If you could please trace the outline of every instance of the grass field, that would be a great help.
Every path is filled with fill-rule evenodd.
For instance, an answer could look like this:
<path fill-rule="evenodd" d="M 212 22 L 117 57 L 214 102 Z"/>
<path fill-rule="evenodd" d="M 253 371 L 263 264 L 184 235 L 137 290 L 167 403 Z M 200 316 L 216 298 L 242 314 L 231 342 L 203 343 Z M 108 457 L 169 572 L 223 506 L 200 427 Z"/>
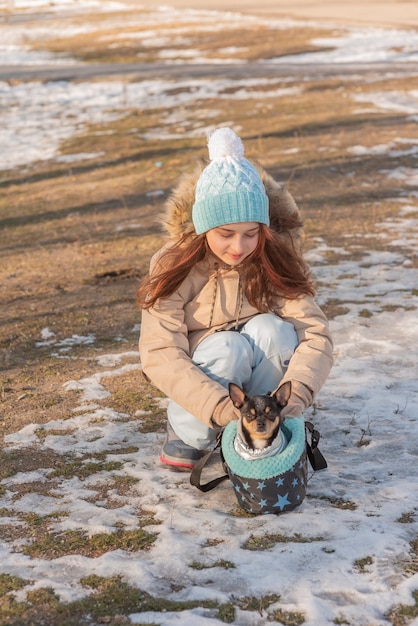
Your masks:
<path fill-rule="evenodd" d="M 141 320 L 134 301 L 137 282 L 147 270 L 150 255 L 162 243 L 157 216 L 170 189 L 182 172 L 193 167 L 198 157 L 206 157 L 205 134 L 182 138 L 183 131 L 205 125 L 204 113 L 209 111 L 211 127 L 230 121 L 242 133 L 248 157 L 257 159 L 276 179 L 285 182 L 299 204 L 305 221 L 307 250 L 319 236 L 332 248 L 345 247 L 345 253 L 360 258 L 369 248 L 384 249 L 390 242 L 381 239 L 376 223 L 395 213 L 404 191 L 396 179 L 386 176 L 394 167 L 413 167 L 416 155 L 392 156 L 389 151 L 375 155 L 355 156 L 348 151 L 353 145 L 372 146 L 394 142 L 400 137 L 414 137 L 416 122 L 402 114 L 365 110 L 353 99 L 357 94 L 385 90 L 401 91 L 413 88 L 418 78 L 371 75 L 366 80 L 304 76 L 300 93 L 279 98 L 258 96 L 245 99 L 221 99 L 200 101 L 182 105 L 182 121 L 171 126 L 178 138 L 150 141 L 144 137 L 164 126 L 167 109 L 132 110 L 118 120 L 104 125 L 95 124 L 62 145 L 61 154 L 96 153 L 97 157 L 82 163 L 39 162 L 29 169 L 9 171 L 2 175 L 0 204 L 2 248 L 1 279 L 3 285 L 1 339 L 2 357 L 2 429 L 4 433 L 34 419 L 43 420 L 68 409 L 58 390 L 73 369 L 88 367 L 88 360 L 67 361 L 63 372 L 62 364 L 34 344 L 41 339 L 41 330 L 47 326 L 60 338 L 92 333 L 97 337 L 94 349 L 115 346 L 115 338 L 123 337 L 134 348 L 137 338 L 131 330 Z M 265 28 L 255 33 L 224 29 L 207 37 L 213 50 L 236 47 L 241 58 L 240 43 L 245 38 L 247 58 L 265 58 L 282 53 L 311 50 L 312 33 L 304 28 L 281 32 L 278 50 L 276 31 Z M 65 52 L 84 60 L 124 61 L 146 54 L 124 41 L 111 48 L 110 59 L 104 56 L 103 45 L 118 33 L 99 30 L 92 36 L 65 38 L 37 44 L 57 52 Z M 207 42 L 200 37 L 197 45 L 191 32 L 191 46 L 207 50 Z M 158 48 L 147 50 L 145 61 L 151 63 Z M 330 298 L 325 307 L 331 317 L 336 303 Z M 286 88 L 289 82 L 277 79 L 277 88 Z M 80 354 L 88 358 L 91 349 L 80 347 Z M 231 81 L 230 94 L 236 91 Z"/>
<path fill-rule="evenodd" d="M 257 159 L 275 178 L 286 183 L 301 209 L 305 224 L 305 250 L 308 255 L 322 242 L 329 262 L 338 266 L 339 260 L 365 261 L 370 250 L 405 253 L 399 234 L 381 226 L 399 215 L 399 201 L 409 194 L 416 198 L 418 187 L 390 174 L 395 171 L 416 172 L 417 153 L 410 149 L 417 138 L 416 118 L 395 110 L 384 110 L 367 103 L 367 93 L 418 91 L 418 73 L 383 71 L 371 68 L 361 75 L 313 72 L 297 77 L 279 75 L 263 86 L 246 87 L 251 96 L 236 98 L 241 87 L 232 78 L 219 97 L 193 98 L 194 83 L 177 89 L 191 94 L 176 108 L 131 109 L 109 122 L 88 124 L 61 145 L 60 156 L 88 153 L 97 155 L 87 161 L 49 159 L 0 173 L 1 320 L 0 431 L 3 437 L 36 422 L 38 439 L 43 440 L 42 424 L 68 417 L 77 402 L 77 392 L 66 392 L 65 382 L 89 376 L 100 354 L 131 350 L 127 363 L 135 364 L 140 318 L 134 299 L 138 282 L 147 271 L 150 256 L 162 243 L 158 219 L 164 200 L 182 172 L 192 169 L 197 158 L 206 156 L 204 127 L 231 124 L 244 139 L 247 157 Z M 190 24 L 168 23 L 160 28 L 161 43 L 143 46 L 132 36 L 139 26 L 123 29 L 123 37 L 97 14 L 83 17 L 96 23 L 96 30 L 77 35 L 50 37 L 32 43 L 32 48 L 70 56 L 88 63 L 156 63 L 168 50 L 163 38 L 177 29 L 187 36 L 187 45 L 209 61 L 256 61 L 286 54 L 298 54 L 315 49 L 312 39 L 325 33 L 302 25 L 279 31 L 267 26 L 227 27 L 197 33 Z M 144 610 L 183 610 L 160 598 L 152 599 L 119 580 L 91 576 L 82 583 L 96 593 L 64 606 L 50 590 L 37 588 L 25 601 L 11 601 L 8 593 L 25 585 L 24 580 L 1 574 L 0 621 L 4 624 L 87 624 L 91 614 L 95 623 L 131 624 L 126 615 L 142 606 Z M 4 527 L 8 541 L 20 542 L 22 529 L 33 538 L 25 553 L 32 557 L 48 559 L 75 553 L 93 557 L 115 549 L 146 550 L 156 539 L 149 525 L 160 523 L 147 511 L 141 512 L 146 530 L 140 525 L 135 532 L 124 529 L 93 541 L 72 530 L 58 538 L 48 531 L 53 518 L 20 515 L 18 525 Z M 163 432 L 165 414 L 159 393 L 143 381 L 136 369 L 130 369 L 101 382 L 110 394 L 99 401 L 102 408 L 124 412 L 144 433 Z M 118 469 L 101 456 L 83 457 L 81 466 L 54 452 L 39 451 L 35 446 L 25 455 L 2 452 L 0 478 L 42 468 L 53 469 L 44 483 L 30 488 L 50 495 L 65 470 L 72 476 Z M 350 303 L 318 280 L 321 304 L 331 320 L 346 311 Z M 118 502 L 128 497 L 133 484 L 113 477 L 102 490 L 104 506 L 112 508 L 111 488 Z M 404 606 L 394 610 L 388 621 L 395 626 L 406 624 L 416 615 L 416 603 L 408 617 Z M 303 615 L 276 613 L 273 619 L 288 626 L 303 624 Z M 231 624 L 231 606 L 215 606 L 220 620 Z M 266 610 L 277 598 L 258 599 Z M 54 333 L 54 351 L 42 332 Z M 416 253 L 408 256 L 410 267 L 418 268 Z M 170 50 L 180 54 L 185 44 L 170 45 Z M 25 491 L 22 484 L 13 496 L 18 500 Z M 277 97 L 271 94 L 274 89 L 283 90 Z M 411 549 L 416 561 L 416 542 Z M 135 81 L 133 74 L 122 80 Z"/>

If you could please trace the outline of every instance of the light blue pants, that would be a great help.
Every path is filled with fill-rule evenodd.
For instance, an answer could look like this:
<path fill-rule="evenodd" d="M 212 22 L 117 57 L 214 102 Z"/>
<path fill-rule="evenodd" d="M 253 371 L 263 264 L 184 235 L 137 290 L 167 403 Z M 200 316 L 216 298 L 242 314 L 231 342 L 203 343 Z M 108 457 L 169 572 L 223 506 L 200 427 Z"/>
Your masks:
<path fill-rule="evenodd" d="M 195 349 L 192 360 L 204 373 L 227 388 L 230 382 L 236 382 L 248 395 L 268 393 L 276 389 L 287 368 L 298 342 L 297 336 L 293 325 L 272 314 L 258 314 L 242 326 L 239 331 L 220 331 L 205 338 Z M 197 449 L 205 449 L 216 437 L 218 431 L 210 428 L 173 401 L 170 401 L 167 409 L 168 419 L 177 436 L 187 444 Z"/>

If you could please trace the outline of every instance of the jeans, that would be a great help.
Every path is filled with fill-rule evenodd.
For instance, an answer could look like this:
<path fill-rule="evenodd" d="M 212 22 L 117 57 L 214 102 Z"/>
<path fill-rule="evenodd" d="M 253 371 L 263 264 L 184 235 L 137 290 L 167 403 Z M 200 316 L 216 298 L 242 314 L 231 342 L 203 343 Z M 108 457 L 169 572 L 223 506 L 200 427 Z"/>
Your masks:
<path fill-rule="evenodd" d="M 244 324 L 239 330 L 223 331 L 217 332 L 205 338 L 196 348 L 192 356 L 192 361 L 208 376 L 217 381 L 227 389 L 230 382 L 235 382 L 249 395 L 269 393 L 277 388 L 287 369 L 290 360 L 298 343 L 296 332 L 292 324 L 284 321 L 279 317 L 269 313 L 257 315 Z M 216 439 L 218 430 L 212 429 L 174 402 L 170 400 L 167 411 L 168 419 L 177 436 L 188 445 L 200 450 L 205 449 Z"/>

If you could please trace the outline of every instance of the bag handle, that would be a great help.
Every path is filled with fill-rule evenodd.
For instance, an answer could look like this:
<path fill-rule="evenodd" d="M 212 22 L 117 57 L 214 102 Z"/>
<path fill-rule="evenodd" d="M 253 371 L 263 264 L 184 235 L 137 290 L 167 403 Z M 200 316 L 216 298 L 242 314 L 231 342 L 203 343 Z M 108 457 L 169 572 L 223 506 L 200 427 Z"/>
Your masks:
<path fill-rule="evenodd" d="M 229 478 L 227 473 L 209 481 L 203 484 L 201 482 L 201 475 L 204 468 L 217 449 L 220 448 L 220 453 L 222 462 L 224 466 L 224 461 L 221 448 L 221 441 L 223 430 L 218 434 L 215 447 L 195 463 L 190 476 L 190 483 L 201 491 L 206 492 L 212 490 L 220 483 Z"/>
<path fill-rule="evenodd" d="M 306 438 L 306 444 L 307 454 L 311 465 L 314 471 L 318 471 L 327 468 L 327 461 L 319 450 L 318 445 L 320 437 L 320 433 L 316 430 L 311 422 L 307 421 L 305 422 Z M 309 431 L 311 441 L 309 443 L 308 436 Z"/>

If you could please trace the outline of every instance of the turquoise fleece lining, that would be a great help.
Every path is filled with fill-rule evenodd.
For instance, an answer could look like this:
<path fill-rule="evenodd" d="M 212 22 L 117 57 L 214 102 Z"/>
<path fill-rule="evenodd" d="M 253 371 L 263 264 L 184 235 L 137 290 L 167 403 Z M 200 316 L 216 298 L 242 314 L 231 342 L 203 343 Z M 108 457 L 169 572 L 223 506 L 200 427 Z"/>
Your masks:
<path fill-rule="evenodd" d="M 224 430 L 222 437 L 222 450 L 226 464 L 228 465 L 230 471 L 239 476 L 244 478 L 267 479 L 284 473 L 288 471 L 299 461 L 301 456 L 305 450 L 306 443 L 305 436 L 305 426 L 303 417 L 289 418 L 282 425 L 283 430 L 289 441 L 284 451 L 274 456 L 251 460 L 245 460 L 234 450 L 234 441 L 236 433 L 236 421 L 230 422 Z"/>

